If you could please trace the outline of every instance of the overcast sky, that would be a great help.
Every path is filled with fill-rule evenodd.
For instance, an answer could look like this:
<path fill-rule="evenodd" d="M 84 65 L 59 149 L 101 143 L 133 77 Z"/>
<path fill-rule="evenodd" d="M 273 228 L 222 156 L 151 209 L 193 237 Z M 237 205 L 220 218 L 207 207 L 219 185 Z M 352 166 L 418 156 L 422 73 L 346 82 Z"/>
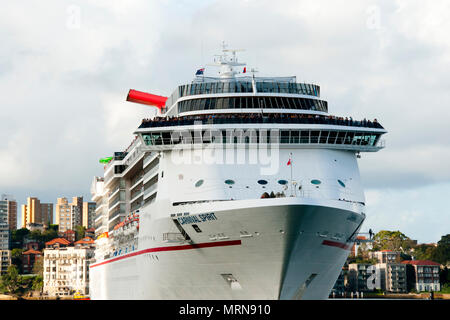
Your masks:
<path fill-rule="evenodd" d="M 392 1 L 339 0 L 289 1 L 242 0 L 228 1 L 200 0 L 152 1 L 147 0 L 33 1 L 18 0 L 2 3 L 0 14 L 0 164 L 0 192 L 14 195 L 19 204 L 26 203 L 26 196 L 37 196 L 44 202 L 56 202 L 57 197 L 83 196 L 90 201 L 89 189 L 93 176 L 104 174 L 98 159 L 125 149 L 133 138 L 132 133 L 142 119 L 154 115 L 152 108 L 124 102 L 130 88 L 167 96 L 179 85 L 190 82 L 196 69 L 211 61 L 224 39 L 232 47 L 246 49 L 240 56 L 249 66 L 258 68 L 260 76 L 297 76 L 297 80 L 320 84 L 323 99 L 328 100 L 330 113 L 360 119 L 378 119 L 390 133 L 385 136 L 387 148 L 375 154 L 363 154 L 359 163 L 366 190 L 367 217 L 363 230 L 399 230 L 420 242 L 435 242 L 450 231 L 450 221 L 447 200 L 450 193 L 450 127 L 447 122 L 450 117 L 450 2 L 445 0 L 421 1 L 416 0 Z"/>

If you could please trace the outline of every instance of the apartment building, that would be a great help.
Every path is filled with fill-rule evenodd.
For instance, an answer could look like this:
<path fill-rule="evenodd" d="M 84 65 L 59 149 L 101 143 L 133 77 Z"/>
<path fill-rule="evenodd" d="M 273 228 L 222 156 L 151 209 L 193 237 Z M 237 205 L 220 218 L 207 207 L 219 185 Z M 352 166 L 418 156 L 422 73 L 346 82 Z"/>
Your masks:
<path fill-rule="evenodd" d="M 22 228 L 26 228 L 28 224 L 33 224 L 31 223 L 48 225 L 53 222 L 53 203 L 41 203 L 39 199 L 35 197 L 27 197 L 27 204 L 21 205 L 22 217 Z"/>
<path fill-rule="evenodd" d="M 95 218 L 94 222 L 95 232 L 96 236 L 113 230 L 114 226 L 123 221 L 128 214 L 135 212 L 146 203 L 153 202 L 156 196 L 157 184 L 159 176 L 163 174 L 159 169 L 159 154 L 155 152 L 143 152 L 140 147 L 141 143 L 139 139 L 135 139 L 127 149 L 123 152 L 115 152 L 113 157 L 104 167 L 104 177 L 94 177 L 91 187 L 92 200 L 96 202 Z"/>
<path fill-rule="evenodd" d="M 44 249 L 44 267 L 43 274 L 44 282 L 43 293 L 52 296 L 70 296 L 77 292 L 83 295 L 89 295 L 89 266 L 90 260 L 94 255 L 94 241 L 89 238 L 85 238 L 77 242 L 72 246 L 71 242 L 65 239 L 57 238 L 46 243 L 46 249 Z"/>
<path fill-rule="evenodd" d="M 374 286 L 376 283 L 374 275 L 376 272 L 376 270 L 371 264 L 365 263 L 360 264 L 354 263 L 353 264 L 349 264 L 348 269 L 348 278 L 349 290 L 353 292 L 362 292 L 366 291 L 371 290 L 368 286 L 369 277 L 373 276 L 373 280 L 372 279 Z"/>
<path fill-rule="evenodd" d="M 0 274 L 6 273 L 8 268 L 11 264 L 10 238 L 10 231 L 8 221 L 7 205 L 4 204 L 0 212 Z"/>
<path fill-rule="evenodd" d="M 380 263 L 375 265 L 376 269 L 376 273 L 380 278 L 378 282 L 376 288 L 385 291 L 383 292 L 399 293 L 403 293 L 407 292 L 407 284 L 406 265 L 399 263 Z"/>
<path fill-rule="evenodd" d="M 42 256 L 42 252 L 39 251 L 31 248 L 26 251 L 22 253 L 22 261 L 23 273 L 26 274 L 32 274 L 33 272 L 34 265 L 37 259 Z"/>
<path fill-rule="evenodd" d="M 374 258 L 378 260 L 378 263 L 384 264 L 389 263 L 400 263 L 400 261 L 401 253 L 399 252 L 388 250 L 381 250 L 383 251 L 370 252 L 369 255 L 370 258 Z"/>
<path fill-rule="evenodd" d="M 409 261 L 403 261 L 402 264 L 406 265 L 407 268 L 410 269 L 412 277 L 412 285 L 417 292 L 426 291 L 441 291 L 439 273 L 440 268 L 440 264 L 432 261 L 426 260 L 411 260 Z"/>
<path fill-rule="evenodd" d="M 65 232 L 68 230 L 75 230 L 77 226 L 82 226 L 83 206 L 83 197 L 73 197 L 71 202 L 69 203 L 68 199 L 64 197 L 60 198 L 57 198 L 56 209 L 56 224 L 58 224 L 59 231 L 60 233 Z"/>
<path fill-rule="evenodd" d="M 82 225 L 87 229 L 93 228 L 95 225 L 95 217 L 96 203 L 94 202 L 83 202 L 82 217 Z"/>
<path fill-rule="evenodd" d="M 6 273 L 8 268 L 11 264 L 11 250 L 2 250 L 0 247 L 0 275 L 2 275 Z"/>
<path fill-rule="evenodd" d="M 7 218 L 7 222 L 11 231 L 17 229 L 17 203 L 13 196 L 4 194 L 3 193 L 0 199 L 0 214 L 6 212 Z"/>

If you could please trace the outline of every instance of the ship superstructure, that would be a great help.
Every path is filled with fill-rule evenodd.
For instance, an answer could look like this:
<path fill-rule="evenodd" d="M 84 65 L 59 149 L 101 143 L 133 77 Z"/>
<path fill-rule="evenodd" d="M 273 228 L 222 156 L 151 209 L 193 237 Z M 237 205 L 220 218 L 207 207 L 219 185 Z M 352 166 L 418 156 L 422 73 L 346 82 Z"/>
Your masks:
<path fill-rule="evenodd" d="M 328 113 L 328 103 L 320 98 L 320 86 L 297 82 L 295 77 L 256 77 L 253 69 L 247 74 L 245 64 L 237 61 L 236 51 L 225 48 L 214 63 L 220 68 L 218 77 L 205 76 L 202 68 L 191 84 L 179 85 L 169 98 L 131 90 L 126 100 L 156 106 L 159 114 L 151 119 L 144 119 L 135 133 L 137 137 L 125 151 L 116 153 L 105 166 L 104 177 L 94 179 L 91 191 L 97 204 L 96 219 L 97 248 L 95 260 L 90 267 L 91 299 L 322 299 L 327 297 L 336 280 L 365 217 L 365 201 L 357 162 L 360 152 L 376 152 L 385 146 L 381 137 L 386 131 L 378 122 L 333 116 Z"/>

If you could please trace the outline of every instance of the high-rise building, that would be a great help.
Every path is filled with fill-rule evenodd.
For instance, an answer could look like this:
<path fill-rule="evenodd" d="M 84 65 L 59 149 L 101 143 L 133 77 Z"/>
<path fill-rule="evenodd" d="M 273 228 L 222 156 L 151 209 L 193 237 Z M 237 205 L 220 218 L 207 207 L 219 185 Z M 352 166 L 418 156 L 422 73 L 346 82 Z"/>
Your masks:
<path fill-rule="evenodd" d="M 47 225 L 52 222 L 53 218 L 53 203 L 41 203 L 39 199 L 35 197 L 27 197 L 27 205 L 22 205 L 22 228 L 26 228 L 28 224 L 40 224 Z"/>
<path fill-rule="evenodd" d="M 96 203 L 94 202 L 83 202 L 83 210 L 82 225 L 87 229 L 94 228 L 95 218 Z"/>
<path fill-rule="evenodd" d="M 76 226 L 82 226 L 83 208 L 83 197 L 73 197 L 71 203 L 69 203 L 67 198 L 63 197 L 64 198 L 57 198 L 56 211 L 56 222 L 59 226 L 59 232 L 64 232 L 68 230 L 75 230 Z"/>
<path fill-rule="evenodd" d="M 8 221 L 8 205 L 4 200 L 0 204 L 0 275 L 5 273 L 11 263 L 10 239 L 10 231 Z"/>
<path fill-rule="evenodd" d="M 13 196 L 9 195 L 3 194 L 0 199 L 0 212 L 6 211 L 7 215 L 7 222 L 9 226 L 9 230 L 13 230 L 17 229 L 17 203 Z"/>

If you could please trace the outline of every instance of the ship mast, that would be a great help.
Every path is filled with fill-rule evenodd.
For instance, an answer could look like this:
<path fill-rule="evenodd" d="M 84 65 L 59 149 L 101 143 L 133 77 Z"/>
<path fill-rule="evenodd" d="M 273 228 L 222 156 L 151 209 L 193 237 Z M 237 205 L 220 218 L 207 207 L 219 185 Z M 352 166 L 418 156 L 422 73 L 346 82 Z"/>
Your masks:
<path fill-rule="evenodd" d="M 233 68 L 239 66 L 246 66 L 246 63 L 238 62 L 237 55 L 236 57 L 236 52 L 245 51 L 242 49 L 227 49 L 228 46 L 223 40 L 222 45 L 222 55 L 216 55 L 213 64 L 207 64 L 210 66 L 216 66 L 220 68 L 219 72 L 220 78 L 225 79 L 229 79 L 234 78 L 236 74 L 240 74 Z"/>

